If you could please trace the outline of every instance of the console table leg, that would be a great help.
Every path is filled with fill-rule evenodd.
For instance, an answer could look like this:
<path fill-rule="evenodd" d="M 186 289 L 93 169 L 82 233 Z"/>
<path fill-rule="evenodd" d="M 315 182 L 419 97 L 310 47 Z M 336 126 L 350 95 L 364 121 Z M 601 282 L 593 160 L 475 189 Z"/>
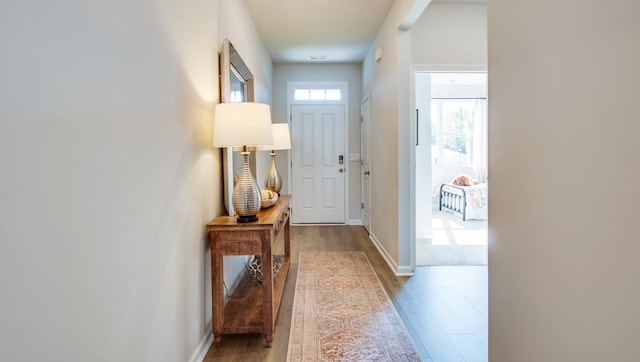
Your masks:
<path fill-rule="evenodd" d="M 262 233 L 262 256 L 263 266 L 262 264 L 263 278 L 262 284 L 263 290 L 263 320 L 266 346 L 270 348 L 273 336 L 274 323 L 276 311 L 274 311 L 273 266 L 272 251 L 271 247 L 273 242 L 275 241 L 275 237 L 272 231 Z"/>
<path fill-rule="evenodd" d="M 214 335 L 214 342 L 216 347 L 220 347 L 222 342 L 222 332 L 224 321 L 224 285 L 223 272 L 224 268 L 223 263 L 223 258 L 220 243 L 219 233 L 215 231 L 210 232 L 211 254 L 211 266 L 212 270 L 211 274 L 212 280 L 212 331 Z"/>

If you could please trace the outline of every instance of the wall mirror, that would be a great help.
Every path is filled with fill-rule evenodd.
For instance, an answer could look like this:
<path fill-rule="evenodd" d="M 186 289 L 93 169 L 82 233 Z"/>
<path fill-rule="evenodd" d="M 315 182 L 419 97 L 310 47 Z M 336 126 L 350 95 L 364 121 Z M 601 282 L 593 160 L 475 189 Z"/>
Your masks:
<path fill-rule="evenodd" d="M 220 53 L 220 72 L 221 102 L 254 102 L 254 84 L 253 76 L 249 69 L 229 40 L 225 38 Z M 223 148 L 223 174 L 224 200 L 227 211 L 230 216 L 236 215 L 233 207 L 232 200 L 233 187 L 242 168 L 241 161 L 240 148 Z M 251 153 L 250 158 L 250 166 L 252 174 L 256 176 L 256 168 L 255 153 Z"/>

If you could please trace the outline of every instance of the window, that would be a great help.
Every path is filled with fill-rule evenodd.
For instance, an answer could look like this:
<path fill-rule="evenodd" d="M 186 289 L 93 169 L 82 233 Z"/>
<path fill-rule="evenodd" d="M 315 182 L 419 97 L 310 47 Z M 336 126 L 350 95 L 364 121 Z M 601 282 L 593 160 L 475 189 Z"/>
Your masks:
<path fill-rule="evenodd" d="M 296 88 L 294 91 L 294 100 L 299 101 L 341 101 L 341 89 L 309 88 Z"/>
<path fill-rule="evenodd" d="M 230 87 L 229 102 L 241 102 L 246 101 L 247 82 L 242 76 L 235 68 L 233 65 L 230 65 Z"/>
<path fill-rule="evenodd" d="M 432 164 L 459 166 L 470 166 L 480 162 L 482 147 L 482 137 L 486 115 L 486 99 L 432 99 L 431 104 L 432 148 Z"/>

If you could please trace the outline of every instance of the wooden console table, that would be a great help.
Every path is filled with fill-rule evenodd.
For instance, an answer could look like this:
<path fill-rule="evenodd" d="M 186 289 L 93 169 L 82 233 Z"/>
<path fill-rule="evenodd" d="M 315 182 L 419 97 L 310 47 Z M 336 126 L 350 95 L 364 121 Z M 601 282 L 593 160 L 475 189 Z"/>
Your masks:
<path fill-rule="evenodd" d="M 258 213 L 259 220 L 251 223 L 237 223 L 235 216 L 220 216 L 208 223 L 205 228 L 209 233 L 211 250 L 212 298 L 213 333 L 215 346 L 220 348 L 223 334 L 264 333 L 267 347 L 271 347 L 273 332 L 290 263 L 290 195 L 281 195 L 275 205 Z M 224 302 L 223 269 L 223 255 L 260 255 L 262 260 L 263 282 L 259 284 L 248 272 L 244 275 L 225 307 Z M 273 278 L 272 255 L 272 248 L 279 236 L 284 230 L 284 259 L 279 273 Z"/>

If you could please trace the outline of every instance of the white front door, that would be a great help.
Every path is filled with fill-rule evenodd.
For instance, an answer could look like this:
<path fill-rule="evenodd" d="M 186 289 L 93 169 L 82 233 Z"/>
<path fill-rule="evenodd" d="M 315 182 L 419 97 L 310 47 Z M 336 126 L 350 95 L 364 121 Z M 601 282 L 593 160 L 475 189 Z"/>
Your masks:
<path fill-rule="evenodd" d="M 292 208 L 291 218 L 293 223 L 345 223 L 345 174 L 348 161 L 345 155 L 345 108 L 341 105 L 293 105 L 292 110 Z"/>
<path fill-rule="evenodd" d="M 371 211 L 370 196 L 370 169 L 369 165 L 370 157 L 370 149 L 369 145 L 370 139 L 370 120 L 369 97 L 366 97 L 361 104 L 361 168 L 362 175 L 361 176 L 362 219 L 363 225 L 370 234 Z"/>

